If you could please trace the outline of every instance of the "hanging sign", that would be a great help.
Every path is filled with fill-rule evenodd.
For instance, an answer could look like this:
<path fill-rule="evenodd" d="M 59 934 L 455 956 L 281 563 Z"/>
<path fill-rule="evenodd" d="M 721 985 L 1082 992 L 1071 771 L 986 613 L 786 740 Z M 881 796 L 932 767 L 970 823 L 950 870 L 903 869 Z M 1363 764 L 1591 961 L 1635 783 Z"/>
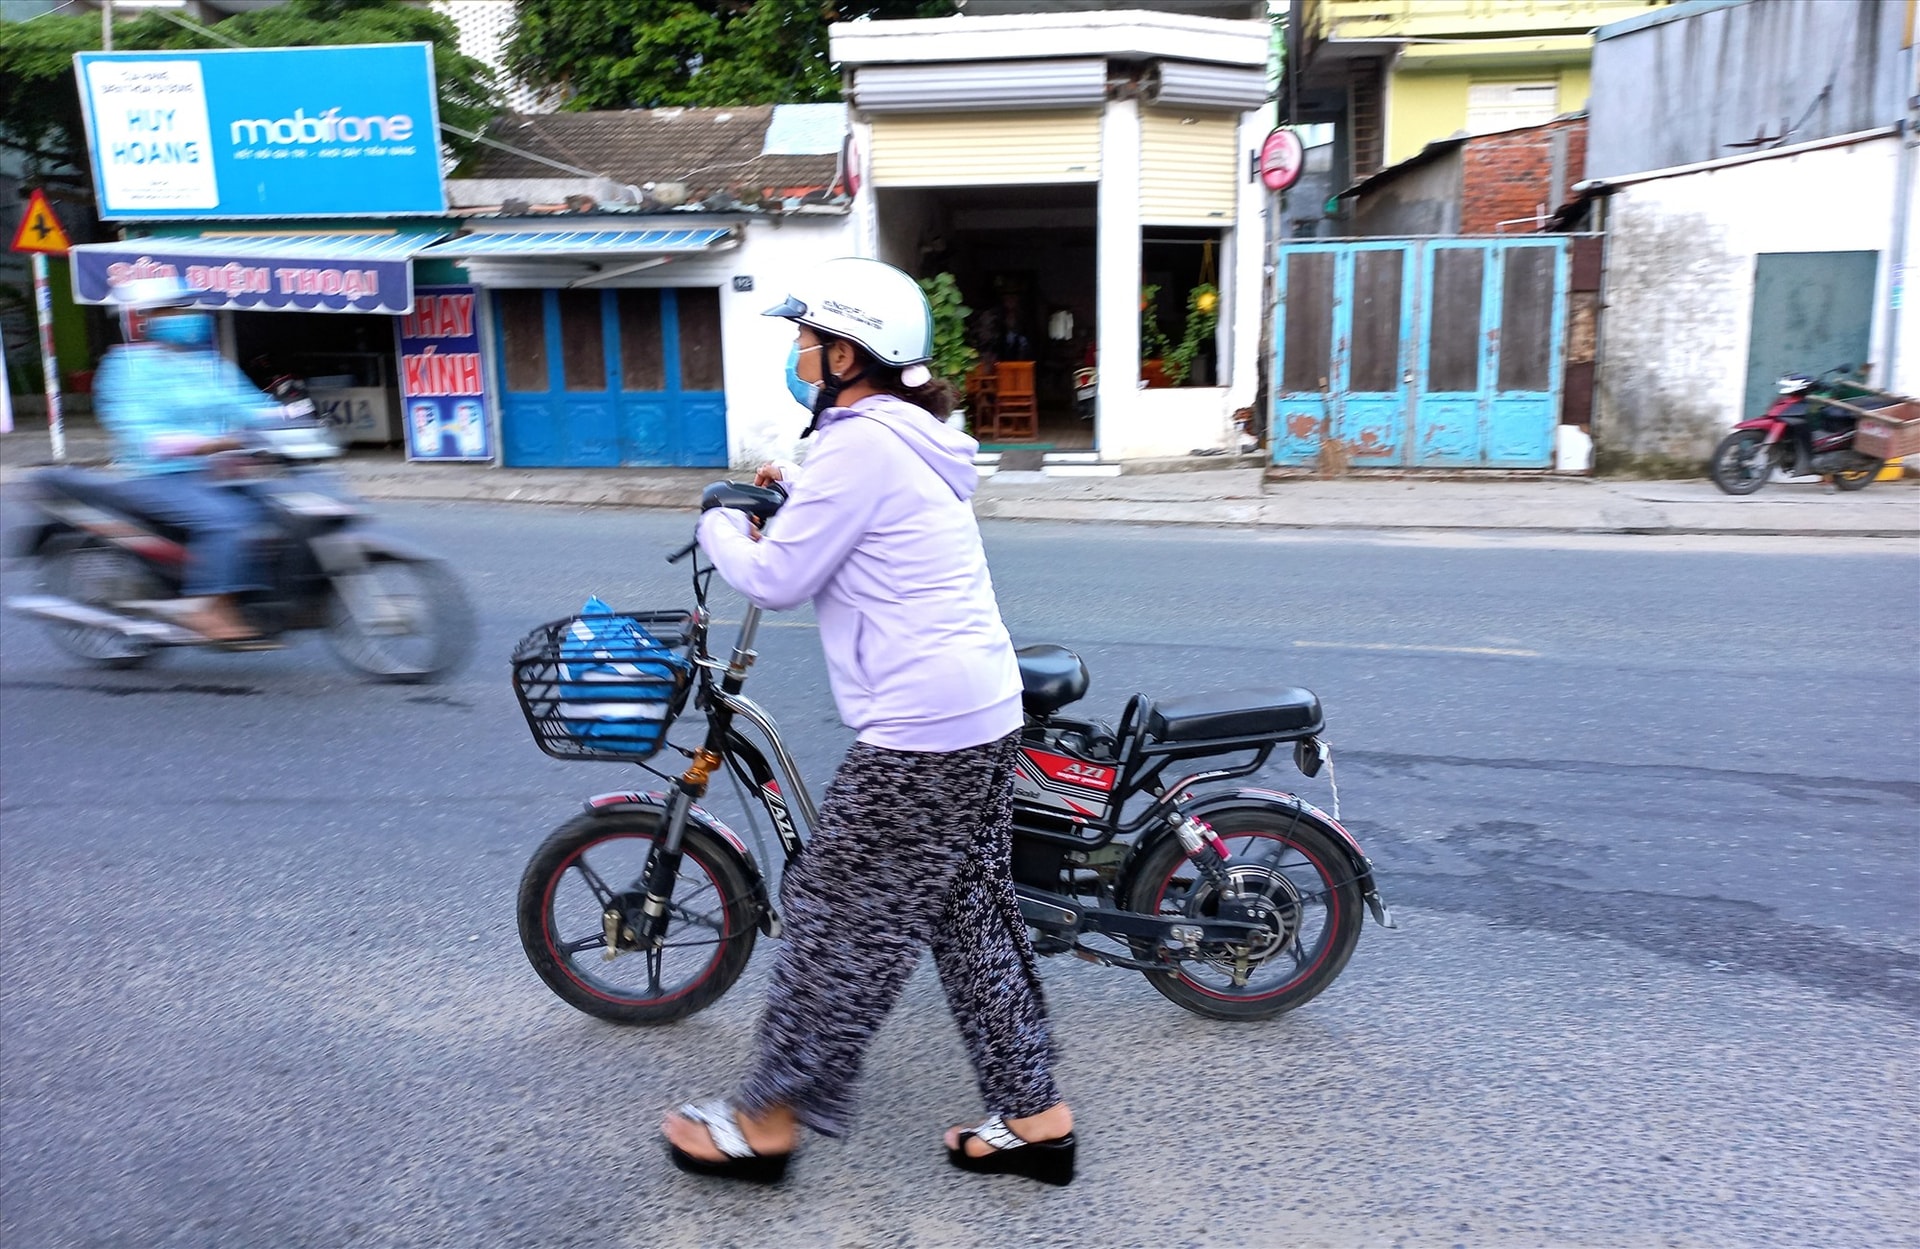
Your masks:
<path fill-rule="evenodd" d="M 12 250 L 25 253 L 64 255 L 69 251 L 69 238 L 61 225 L 43 191 L 35 189 L 31 194 L 27 207 L 12 242 Z"/>
<path fill-rule="evenodd" d="M 102 219 L 213 219 L 441 214 L 447 210 L 440 175 L 437 104 L 431 44 L 410 43 L 263 49 L 77 53 L 75 63 Z"/>
<path fill-rule="evenodd" d="M 1271 191 L 1284 191 L 1297 182 L 1304 169 L 1304 150 L 1297 133 L 1289 128 L 1273 130 L 1264 142 L 1260 154 L 1260 174 L 1263 184 Z"/>
<path fill-rule="evenodd" d="M 412 313 L 396 319 L 403 414 L 408 459 L 420 460 L 490 460 L 492 456 L 485 400 L 485 371 L 481 361 L 475 287 L 460 285 L 435 285 L 416 288 Z"/>

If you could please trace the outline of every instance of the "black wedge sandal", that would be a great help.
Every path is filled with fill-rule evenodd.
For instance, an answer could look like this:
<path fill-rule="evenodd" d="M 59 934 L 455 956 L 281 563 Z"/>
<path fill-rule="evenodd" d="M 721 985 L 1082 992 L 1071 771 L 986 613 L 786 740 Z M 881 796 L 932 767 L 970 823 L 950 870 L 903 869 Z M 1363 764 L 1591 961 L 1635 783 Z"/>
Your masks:
<path fill-rule="evenodd" d="M 705 1126 L 715 1146 L 725 1156 L 719 1159 L 699 1158 L 667 1142 L 672 1164 L 685 1173 L 764 1184 L 778 1183 L 784 1177 L 793 1153 L 759 1154 L 749 1145 L 739 1122 L 737 1109 L 725 1098 L 698 1104 L 686 1103 L 675 1111 L 683 1118 Z"/>
<path fill-rule="evenodd" d="M 948 1148 L 949 1162 L 963 1171 L 984 1174 L 1013 1174 L 1060 1186 L 1070 1184 L 1075 1174 L 1076 1139 L 1072 1132 L 1048 1141 L 1028 1141 L 1012 1131 L 1001 1116 L 996 1115 L 978 1126 L 962 1132 L 957 1146 Z M 991 1147 L 993 1152 L 979 1156 L 967 1154 L 966 1145 L 969 1138 L 978 1138 Z"/>

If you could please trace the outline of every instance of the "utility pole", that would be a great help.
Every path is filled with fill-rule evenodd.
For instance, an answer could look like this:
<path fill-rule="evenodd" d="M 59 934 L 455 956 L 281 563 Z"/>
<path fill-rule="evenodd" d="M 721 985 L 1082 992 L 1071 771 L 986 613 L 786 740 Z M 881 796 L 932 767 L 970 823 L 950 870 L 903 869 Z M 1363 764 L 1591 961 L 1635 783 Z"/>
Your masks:
<path fill-rule="evenodd" d="M 113 51 L 113 35 L 112 28 L 114 5 L 113 0 L 100 0 L 102 31 L 102 49 L 106 51 Z"/>

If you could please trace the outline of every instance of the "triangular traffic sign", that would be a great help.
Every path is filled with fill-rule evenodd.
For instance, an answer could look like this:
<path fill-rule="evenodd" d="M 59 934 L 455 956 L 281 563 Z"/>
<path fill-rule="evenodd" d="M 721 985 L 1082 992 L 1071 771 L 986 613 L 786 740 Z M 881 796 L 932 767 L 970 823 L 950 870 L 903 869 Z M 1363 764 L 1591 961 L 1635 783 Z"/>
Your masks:
<path fill-rule="evenodd" d="M 66 255 L 69 250 L 69 239 L 42 190 L 36 189 L 32 193 L 26 209 L 12 242 L 12 251 Z"/>

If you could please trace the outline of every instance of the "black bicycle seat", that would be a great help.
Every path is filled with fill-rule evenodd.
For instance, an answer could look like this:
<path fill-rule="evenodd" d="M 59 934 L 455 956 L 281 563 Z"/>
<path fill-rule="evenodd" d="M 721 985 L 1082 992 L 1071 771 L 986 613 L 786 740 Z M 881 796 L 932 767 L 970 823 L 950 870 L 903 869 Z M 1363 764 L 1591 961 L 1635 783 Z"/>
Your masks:
<path fill-rule="evenodd" d="M 726 508 L 746 512 L 762 523 L 774 515 L 787 500 L 785 491 L 772 487 L 762 487 L 730 481 L 712 483 L 702 491 L 701 512 L 717 508 Z"/>

